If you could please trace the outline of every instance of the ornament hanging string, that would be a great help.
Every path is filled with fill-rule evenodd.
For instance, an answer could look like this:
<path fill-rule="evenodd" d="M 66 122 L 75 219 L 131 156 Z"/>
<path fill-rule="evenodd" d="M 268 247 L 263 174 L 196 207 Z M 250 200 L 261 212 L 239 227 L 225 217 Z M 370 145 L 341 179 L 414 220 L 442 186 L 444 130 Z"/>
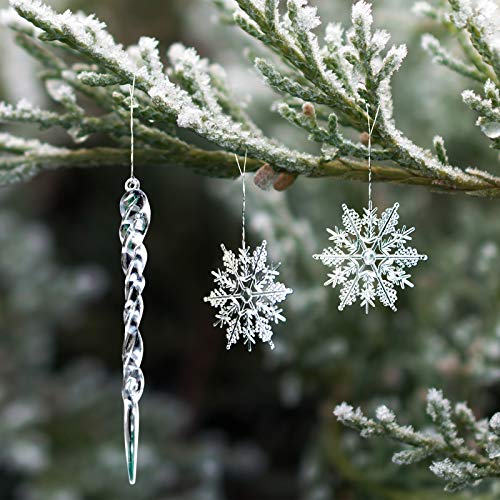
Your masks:
<path fill-rule="evenodd" d="M 134 73 L 132 84 L 129 89 L 130 95 L 130 178 L 134 180 L 134 94 L 135 88 L 136 76 Z"/>
<path fill-rule="evenodd" d="M 245 248 L 246 244 L 245 230 L 246 216 L 246 187 L 245 178 L 247 158 L 247 151 L 245 151 L 244 161 L 242 169 L 237 155 L 235 155 L 236 162 L 242 178 L 242 248 Z"/>
<path fill-rule="evenodd" d="M 368 189 L 369 209 L 372 210 L 372 179 L 371 156 L 371 139 L 372 135 L 380 109 L 380 103 L 378 106 L 372 124 L 370 121 L 369 104 L 366 105 L 368 128 Z"/>

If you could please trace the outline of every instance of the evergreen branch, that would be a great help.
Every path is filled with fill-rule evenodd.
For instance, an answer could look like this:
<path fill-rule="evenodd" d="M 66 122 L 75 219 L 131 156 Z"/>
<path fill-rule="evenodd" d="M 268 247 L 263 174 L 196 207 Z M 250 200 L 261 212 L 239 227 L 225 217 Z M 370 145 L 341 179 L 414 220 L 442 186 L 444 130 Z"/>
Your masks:
<path fill-rule="evenodd" d="M 428 52 L 432 57 L 433 61 L 444 66 L 446 66 L 456 72 L 464 76 L 484 83 L 487 77 L 484 73 L 480 71 L 474 66 L 468 65 L 454 57 L 440 44 L 439 40 L 430 34 L 427 34 L 422 37 L 422 48 Z"/>
<path fill-rule="evenodd" d="M 476 122 L 486 136 L 492 140 L 492 146 L 500 150 L 500 89 L 495 86 L 490 79 L 484 84 L 484 92 L 485 98 L 483 98 L 471 90 L 467 90 L 462 93 L 462 99 L 470 108 L 478 113 L 479 117 Z"/>
<path fill-rule="evenodd" d="M 487 0 L 474 7 L 468 2 L 460 0 L 448 0 L 450 9 L 435 9 L 425 2 L 420 2 L 415 5 L 415 11 L 437 20 L 453 34 L 457 39 L 469 64 L 454 57 L 448 52 L 434 36 L 427 34 L 422 37 L 422 46 L 432 57 L 433 61 L 449 68 L 457 73 L 484 84 L 484 98 L 480 96 L 473 90 L 467 90 L 462 93 L 463 100 L 468 106 L 480 115 L 476 123 L 491 141 L 491 148 L 500 149 L 500 52 L 498 48 L 498 44 L 495 40 L 498 36 L 498 26 L 495 20 L 498 16 L 498 5 L 492 1 Z"/>
<path fill-rule="evenodd" d="M 329 25 L 323 46 L 313 31 L 320 22 L 315 9 L 302 0 L 288 0 L 288 17 L 280 14 L 278 1 L 238 0 L 239 9 L 234 15 L 235 22 L 277 54 L 288 69 L 285 74 L 273 64 L 261 58 L 256 59 L 256 66 L 266 80 L 287 99 L 293 98 L 304 106 L 302 114 L 286 103 L 277 106 L 284 117 L 307 131 L 311 139 L 321 144 L 322 156 L 318 157 L 289 148 L 264 135 L 230 91 L 222 69 L 199 57 L 194 49 L 175 44 L 168 50 L 170 66 L 165 73 L 155 40 L 143 36 L 136 45 L 123 50 L 94 16 L 59 14 L 38 0 L 10 0 L 20 17 L 18 21 L 9 13 L 7 25 L 17 33 L 17 43 L 47 67 L 42 74 L 51 97 L 65 112 L 42 111 L 24 102 L 19 106 L 1 105 L 0 116 L 3 120 L 35 123 L 42 127 L 61 126 L 79 143 L 90 134 L 102 131 L 115 139 L 120 147 L 73 150 L 60 151 L 58 156 L 32 150 L 17 157 L 8 156 L 0 160 L 4 180 L 23 179 L 23 175 L 11 176 L 16 168 L 29 173 L 60 166 L 63 154 L 69 156 L 66 165 L 79 165 L 87 157 L 92 165 L 100 164 L 97 156 L 104 153 L 103 166 L 113 157 L 121 164 L 121 145 L 128 132 L 128 100 L 126 91 L 119 87 L 135 78 L 137 91 L 136 131 L 140 154 L 162 165 L 176 162 L 187 167 L 190 158 L 192 168 L 207 175 L 231 177 L 236 173 L 230 154 L 248 154 L 252 168 L 266 162 L 276 170 L 309 177 L 332 176 L 366 181 L 366 165 L 351 158 L 366 159 L 367 149 L 344 138 L 339 128 L 347 126 L 361 133 L 366 131 L 367 110 L 381 106 L 380 118 L 373 132 L 374 143 L 373 160 L 388 161 L 389 165 L 374 165 L 374 180 L 428 186 L 437 190 L 498 197 L 499 179 L 474 167 L 466 172 L 450 165 L 443 146 L 436 146 L 436 155 L 419 147 L 397 129 L 393 120 L 390 80 L 406 56 L 406 47 L 393 47 L 383 54 L 390 35 L 381 29 L 372 33 L 371 7 L 362 0 L 353 6 L 351 29 L 345 34 L 338 25 Z M 176 139 L 176 127 L 186 128 L 221 148 L 219 164 L 208 169 L 205 162 L 216 154 Z M 87 116 L 77 101 L 77 93 L 84 93 L 107 113 L 101 117 Z M 80 62 L 70 65 L 53 50 L 55 45 L 79 57 Z M 305 104 L 320 110 L 319 115 L 305 115 Z"/>
<path fill-rule="evenodd" d="M 375 419 L 367 418 L 359 408 L 355 409 L 346 403 L 342 403 L 335 408 L 334 414 L 341 423 L 356 430 L 363 438 L 381 437 L 405 445 L 405 449 L 394 454 L 392 460 L 399 465 L 411 465 L 429 458 L 433 460 L 429 468 L 437 476 L 446 481 L 446 491 L 455 491 L 475 485 L 484 478 L 500 478 L 500 464 L 497 459 L 500 454 L 500 414 L 496 414 L 489 420 L 489 430 L 483 421 L 477 421 L 472 412 L 465 403 L 458 403 L 453 407 L 448 399 L 444 398 L 441 390 L 429 389 L 427 396 L 427 413 L 435 427 L 432 431 L 423 432 L 414 430 L 412 426 L 402 426 L 398 422 L 395 414 L 385 406 L 377 407 Z M 464 432 L 464 437 L 459 436 L 459 429 Z"/>
<path fill-rule="evenodd" d="M 326 104 L 340 114 L 343 122 L 361 132 L 365 130 L 367 117 L 364 110 L 367 104 L 373 109 L 381 105 L 381 118 L 373 134 L 381 148 L 390 153 L 391 160 L 406 168 L 430 171 L 436 178 L 452 183 L 464 174 L 460 169 L 442 163 L 438 157 L 416 145 L 396 128 L 392 118 L 392 104 L 389 81 L 393 73 L 398 70 L 406 53 L 405 46 L 391 48 L 378 69 L 375 60 L 380 55 L 388 40 L 388 34 L 380 31 L 371 34 L 372 19 L 370 6 L 362 1 L 354 5 L 352 17 L 353 28 L 348 32 L 346 42 L 338 29 L 331 27 L 327 36 L 326 49 L 318 46 L 316 36 L 310 32 L 318 23 L 316 11 L 301 1 L 289 1 L 288 8 L 293 30 L 283 21 L 274 24 L 272 29 L 261 19 L 265 18 L 255 5 L 250 9 L 247 2 L 238 2 L 241 9 L 249 16 L 256 27 L 265 37 L 258 37 L 290 66 L 300 73 L 285 78 L 260 58 L 255 63 L 271 86 L 284 93 L 288 93 L 300 98 L 305 98 L 315 104 Z M 348 63 L 335 73 L 327 68 L 326 57 L 334 69 L 339 67 L 328 54 L 340 47 Z M 309 87 L 323 96 L 314 96 L 305 93 L 302 81 L 309 82 Z M 349 71 L 352 85 L 346 86 L 341 85 Z M 288 40 L 287 50 L 283 45 L 282 39 Z M 309 67 L 303 62 L 313 60 Z M 358 82 L 364 78 L 364 88 Z M 325 81 L 329 81 L 329 89 L 325 88 Z M 275 15 L 279 22 L 279 11 Z"/>
<path fill-rule="evenodd" d="M 126 148 L 101 147 L 74 149 L 58 148 L 53 146 L 45 145 L 41 148 L 31 148 L 22 155 L 0 156 L 0 184 L 11 184 L 25 180 L 22 176 L 17 175 L 16 169 L 21 169 L 30 178 L 41 171 L 75 167 L 82 168 L 88 167 L 127 166 L 130 162 L 130 151 Z M 220 151 L 211 151 L 195 148 L 181 141 L 171 138 L 169 144 L 163 143 L 161 148 L 155 147 L 136 148 L 135 164 L 144 167 L 169 167 L 178 166 L 187 168 L 201 175 L 222 178 L 236 178 L 240 175 L 232 154 Z M 474 196 L 494 198 L 500 199 L 500 178 L 489 176 L 482 178 L 479 173 L 471 169 L 469 177 L 475 181 L 458 184 L 449 184 L 429 176 L 420 171 L 411 171 L 402 167 L 372 164 L 373 181 L 405 185 L 426 187 L 435 192 L 452 194 L 463 193 Z M 311 162 L 308 168 L 307 177 L 314 178 L 332 177 L 343 180 L 368 182 L 368 168 L 366 162 L 340 158 L 328 161 L 317 158 L 315 162 Z M 247 172 L 256 172 L 262 165 L 262 161 L 247 158 Z M 0 137 L 0 149 L 16 151 L 12 146 L 6 147 Z M 299 174 L 291 168 L 287 170 L 293 174 Z M 18 146 L 17 151 L 21 152 L 22 148 Z M 44 151 L 44 147 L 53 149 Z"/>

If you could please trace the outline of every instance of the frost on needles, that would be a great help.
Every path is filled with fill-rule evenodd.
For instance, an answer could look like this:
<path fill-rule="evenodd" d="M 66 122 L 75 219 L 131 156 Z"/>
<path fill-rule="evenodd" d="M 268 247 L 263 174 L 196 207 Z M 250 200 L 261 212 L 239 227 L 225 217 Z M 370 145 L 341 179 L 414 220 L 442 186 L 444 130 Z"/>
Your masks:
<path fill-rule="evenodd" d="M 490 139 L 492 148 L 500 149 L 500 25 L 500 10 L 497 2 L 493 0 L 483 0 L 479 2 L 473 2 L 469 0 L 449 0 L 449 8 L 436 8 L 425 2 L 419 2 L 415 4 L 415 11 L 439 22 L 449 31 L 450 23 L 454 28 L 452 32 L 456 38 L 463 52 L 463 57 L 459 58 L 452 55 L 434 36 L 427 34 L 422 37 L 422 46 L 431 56 L 434 61 L 470 79 L 480 83 L 482 88 L 478 90 L 465 90 L 462 94 L 462 98 L 465 104 L 479 115 L 477 124 L 488 139 Z"/>
<path fill-rule="evenodd" d="M 500 455 L 500 413 L 496 413 L 489 421 L 486 419 L 478 420 L 466 403 L 462 402 L 453 405 L 438 389 L 430 389 L 427 394 L 426 412 L 433 425 L 432 429 L 417 431 L 410 425 L 403 425 L 399 423 L 395 413 L 383 404 L 376 409 L 374 419 L 367 417 L 360 408 L 356 408 L 344 402 L 335 408 L 334 415 L 341 423 L 356 430 L 364 438 L 382 437 L 403 445 L 403 449 L 395 453 L 392 458 L 394 463 L 403 466 L 410 465 L 426 460 L 431 462 L 429 468 L 434 474 L 446 482 L 445 490 L 452 492 L 471 486 L 476 486 L 482 479 L 500 476 L 500 465 L 497 459 Z"/>
<path fill-rule="evenodd" d="M 10 0 L 11 8 L 1 12 L 2 24 L 13 31 L 17 43 L 47 69 L 41 75 L 57 110 L 47 111 L 32 107 L 27 102 L 0 105 L 0 120 L 6 124 L 19 122 L 30 123 L 42 128 L 63 127 L 75 142 L 73 149 L 48 150 L 31 146 L 20 153 L 1 147 L 0 182 L 5 184 L 26 180 L 41 170 L 69 166 L 101 166 L 128 163 L 126 146 L 128 99 L 126 85 L 136 76 L 139 104 L 136 115 L 137 164 L 178 164 L 205 175 L 224 177 L 237 177 L 232 154 L 249 154 L 248 171 L 254 171 L 267 162 L 276 170 L 304 176 L 331 176 L 367 181 L 367 149 L 361 142 L 346 139 L 343 132 L 348 128 L 363 134 L 367 121 L 366 110 L 381 106 L 381 115 L 373 134 L 377 146 L 373 151 L 374 165 L 374 180 L 427 186 L 435 190 L 462 192 L 479 196 L 500 197 L 500 178 L 474 167 L 464 171 L 449 163 L 443 139 L 436 135 L 434 152 L 420 147 L 398 129 L 393 117 L 391 79 L 400 68 L 406 55 L 406 46 L 388 46 L 390 35 L 384 30 L 374 30 L 371 5 L 361 0 L 352 6 L 351 27 L 322 22 L 316 9 L 304 0 L 238 0 L 234 2 L 214 1 L 222 16 L 260 42 L 270 54 L 254 58 L 255 69 L 280 96 L 273 107 L 283 118 L 306 133 L 310 140 L 319 144 L 321 153 L 315 155 L 293 149 L 265 135 L 251 117 L 252 112 L 234 97 L 222 67 L 199 56 L 195 49 L 178 43 L 170 47 L 163 59 L 156 40 L 146 36 L 130 47 L 120 45 L 95 16 L 69 12 L 59 13 L 39 0 Z M 435 60 L 484 84 L 484 96 L 475 90 L 464 94 L 464 101 L 479 114 L 478 123 L 494 147 L 498 147 L 498 45 L 491 35 L 491 19 L 478 18 L 476 11 L 466 3 L 450 0 L 447 12 L 438 12 L 426 4 L 419 3 L 419 11 L 438 20 L 453 19 L 468 44 L 464 54 L 472 61 L 454 62 L 435 40 L 423 43 L 434 55 Z M 179 127 L 189 129 L 219 148 L 201 148 L 178 138 Z M 86 147 L 86 139 L 96 133 L 106 134 L 113 142 L 113 147 Z M 78 104 L 81 94 L 91 99 L 103 112 L 99 117 L 91 116 Z M 82 56 L 80 61 L 69 63 L 65 53 Z"/>
<path fill-rule="evenodd" d="M 222 17 L 260 43 L 264 51 L 253 59 L 255 69 L 279 97 L 272 107 L 286 121 L 303 131 L 321 153 L 311 154 L 293 149 L 266 135 L 252 118 L 252 113 L 234 96 L 223 68 L 200 56 L 195 49 L 176 43 L 163 55 L 155 39 L 145 36 L 127 48 L 116 41 L 97 17 L 68 11 L 59 13 L 39 0 L 11 0 L 10 8 L 0 12 L 1 23 L 11 31 L 17 44 L 41 64 L 41 77 L 54 104 L 54 110 L 43 110 L 22 99 L 18 104 L 0 103 L 0 123 L 25 123 L 43 129 L 60 127 L 73 139 L 73 147 L 61 147 L 4 132 L 0 133 L 0 185 L 26 181 L 42 170 L 69 167 L 129 165 L 129 85 L 136 76 L 136 164 L 179 165 L 208 176 L 238 177 L 233 154 L 248 154 L 247 171 L 255 171 L 266 162 L 276 170 L 309 177 L 329 176 L 367 181 L 367 148 L 361 140 L 348 139 L 345 131 L 366 132 L 367 109 L 382 109 L 373 133 L 374 147 L 372 151 L 374 180 L 424 186 L 436 190 L 500 198 L 500 178 L 473 165 L 464 171 L 451 163 L 443 137 L 435 135 L 432 151 L 420 147 L 399 129 L 394 119 L 391 82 L 404 63 L 406 46 L 389 45 L 390 35 L 386 30 L 374 30 L 371 5 L 362 0 L 352 6 L 350 26 L 320 20 L 317 9 L 304 0 L 213 0 Z M 477 420 L 465 402 L 453 405 L 438 391 L 428 391 L 427 412 L 435 429 L 429 433 L 399 424 L 395 414 L 386 406 L 379 407 L 373 420 L 345 402 L 334 411 L 339 421 L 359 431 L 363 437 L 388 437 L 406 446 L 393 456 L 397 464 L 411 464 L 430 458 L 431 470 L 455 490 L 500 475 L 500 415 L 495 415 L 489 420 Z M 463 104 L 475 112 L 486 143 L 499 150 L 500 95 L 500 55 L 497 5 L 492 1 L 447 0 L 438 7 L 419 1 L 414 10 L 449 31 L 456 43 L 452 51 L 434 36 L 424 35 L 422 45 L 433 61 L 469 79 L 473 87 L 462 92 Z M 210 142 L 210 147 L 201 147 L 178 138 L 178 129 L 188 129 Z M 86 141 L 92 134 L 108 135 L 112 146 L 89 146 Z M 81 95 L 103 112 L 91 116 L 81 103 Z"/>

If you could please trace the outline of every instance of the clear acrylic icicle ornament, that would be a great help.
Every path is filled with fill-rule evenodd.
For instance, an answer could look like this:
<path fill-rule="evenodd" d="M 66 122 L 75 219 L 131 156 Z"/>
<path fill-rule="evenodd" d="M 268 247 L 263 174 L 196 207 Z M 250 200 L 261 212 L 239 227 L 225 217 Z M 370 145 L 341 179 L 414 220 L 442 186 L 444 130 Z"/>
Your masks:
<path fill-rule="evenodd" d="M 397 288 L 413 287 L 407 269 L 416 266 L 421 260 L 427 260 L 427 255 L 419 254 L 417 250 L 407 245 L 415 228 L 397 228 L 399 218 L 397 202 L 377 217 L 378 209 L 372 205 L 371 138 L 380 109 L 379 105 L 372 123 L 370 120 L 369 108 L 367 106 L 368 126 L 368 207 L 363 209 L 362 215 L 343 204 L 343 228 L 327 229 L 332 245 L 313 257 L 332 269 L 324 286 L 340 287 L 340 301 L 338 309 L 342 310 L 359 300 L 366 313 L 374 306 L 377 298 L 385 306 L 396 312 Z"/>
<path fill-rule="evenodd" d="M 204 301 L 217 309 L 215 326 L 219 326 L 226 330 L 227 350 L 241 339 L 250 353 L 257 338 L 274 349 L 272 325 L 286 320 L 277 304 L 285 300 L 286 296 L 292 293 L 292 289 L 288 288 L 283 284 L 274 280 L 280 274 L 277 270 L 280 264 L 275 265 L 267 263 L 267 244 L 265 240 L 253 250 L 246 244 L 245 229 L 246 197 L 245 179 L 246 163 L 246 153 L 243 170 L 236 155 L 236 160 L 242 179 L 243 200 L 242 209 L 242 244 L 238 251 L 237 255 L 222 244 L 224 270 L 212 271 L 216 287 Z"/>
<path fill-rule="evenodd" d="M 144 390 L 144 377 L 140 366 L 143 356 L 143 343 L 139 329 L 144 307 L 142 292 L 145 286 L 144 271 L 147 259 L 147 252 L 143 242 L 150 224 L 151 212 L 149 203 L 146 195 L 140 188 L 139 180 L 134 176 L 134 148 L 133 119 L 135 76 L 130 91 L 130 113 L 131 159 L 130 176 L 125 185 L 125 192 L 120 201 L 120 212 L 122 219 L 119 231 L 119 235 L 122 246 L 121 259 L 122 269 L 125 276 L 125 302 L 123 314 L 124 328 L 124 340 L 122 353 L 123 371 L 123 378 L 122 395 L 124 406 L 124 433 L 125 451 L 128 477 L 131 485 L 135 484 L 138 457 L 139 419 L 139 408 L 138 404 Z"/>

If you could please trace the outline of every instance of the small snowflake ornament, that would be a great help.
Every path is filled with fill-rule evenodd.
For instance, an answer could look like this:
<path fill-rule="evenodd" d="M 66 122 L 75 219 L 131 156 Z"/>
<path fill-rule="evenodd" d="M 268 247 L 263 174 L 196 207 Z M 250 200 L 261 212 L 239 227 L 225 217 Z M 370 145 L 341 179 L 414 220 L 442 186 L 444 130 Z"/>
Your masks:
<path fill-rule="evenodd" d="M 277 269 L 279 265 L 268 265 L 267 260 L 266 240 L 253 251 L 247 246 L 240 248 L 237 255 L 222 245 L 224 270 L 212 271 L 217 287 L 203 300 L 219 310 L 214 325 L 226 329 L 227 350 L 241 338 L 250 352 L 257 338 L 275 348 L 272 339 L 272 323 L 277 324 L 281 321 L 285 321 L 282 310 L 276 305 L 284 300 L 293 291 L 274 279 L 279 275 Z"/>
<path fill-rule="evenodd" d="M 324 249 L 322 253 L 312 256 L 333 269 L 324 285 L 333 287 L 340 286 L 340 298 L 339 311 L 352 304 L 359 298 L 362 306 L 368 314 L 369 306 L 374 307 L 376 298 L 384 305 L 396 312 L 397 288 L 414 287 L 410 280 L 411 276 L 406 269 L 417 265 L 420 260 L 427 260 L 427 255 L 419 254 L 417 250 L 406 245 L 411 239 L 414 228 L 406 228 L 406 225 L 397 230 L 399 216 L 398 211 L 399 203 L 395 203 L 392 207 L 384 211 L 380 217 L 376 216 L 378 209 L 371 206 L 364 208 L 362 216 L 344 204 L 342 222 L 345 229 L 328 229 L 333 246 Z"/>
<path fill-rule="evenodd" d="M 293 290 L 274 280 L 279 274 L 278 270 L 279 265 L 267 264 L 267 244 L 265 240 L 252 251 L 245 241 L 245 220 L 246 200 L 245 179 L 246 155 L 243 170 L 236 155 L 236 161 L 242 177 L 243 200 L 242 217 L 242 244 L 237 255 L 222 244 L 224 270 L 211 271 L 215 278 L 216 288 L 203 300 L 218 310 L 214 325 L 226 329 L 227 345 L 228 350 L 241 339 L 250 352 L 257 339 L 269 344 L 274 350 L 272 325 L 286 320 L 277 304 L 283 301 Z"/>

